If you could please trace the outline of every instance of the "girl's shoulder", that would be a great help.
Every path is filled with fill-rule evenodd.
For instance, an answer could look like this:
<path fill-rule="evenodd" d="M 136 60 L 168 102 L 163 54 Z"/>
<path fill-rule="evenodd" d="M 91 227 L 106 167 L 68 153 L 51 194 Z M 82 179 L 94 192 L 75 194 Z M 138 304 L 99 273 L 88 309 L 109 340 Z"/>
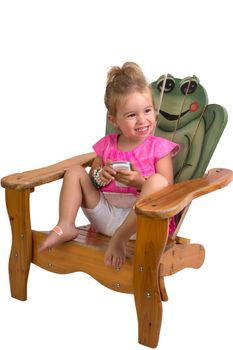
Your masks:
<path fill-rule="evenodd" d="M 165 155 L 171 152 L 172 152 L 172 156 L 173 156 L 179 152 L 180 146 L 176 143 L 172 141 L 162 137 L 154 135 L 151 134 L 148 138 L 147 141 L 147 147 L 150 147 L 151 150 L 155 150 L 153 151 L 162 155 L 161 156 Z"/>
<path fill-rule="evenodd" d="M 109 134 L 107 135 L 106 135 L 99 140 L 98 143 L 115 143 L 117 140 L 118 134 Z"/>
<path fill-rule="evenodd" d="M 176 143 L 166 138 L 158 136 L 151 134 L 147 139 L 150 143 L 159 144 L 157 145 L 162 144 L 166 144 L 177 145 Z"/>
<path fill-rule="evenodd" d="M 117 140 L 117 134 L 109 134 L 103 137 L 94 144 L 93 147 L 96 152 L 102 152 L 107 147 L 112 146 L 116 146 Z"/>
<path fill-rule="evenodd" d="M 147 143 L 154 146 L 157 146 L 165 144 L 172 142 L 162 137 L 160 137 L 152 134 L 150 135 L 149 135 L 147 139 L 146 138 L 145 143 Z"/>
<path fill-rule="evenodd" d="M 117 140 L 118 134 L 110 134 L 103 136 L 103 137 L 96 142 L 96 143 L 100 143 L 111 142 Z"/>

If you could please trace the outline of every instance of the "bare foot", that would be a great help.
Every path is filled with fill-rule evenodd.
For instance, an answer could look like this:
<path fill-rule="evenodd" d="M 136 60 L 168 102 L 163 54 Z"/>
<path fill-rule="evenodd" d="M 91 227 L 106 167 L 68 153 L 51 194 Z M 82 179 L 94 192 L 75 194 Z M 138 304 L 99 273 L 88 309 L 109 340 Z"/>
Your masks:
<path fill-rule="evenodd" d="M 78 235 L 78 229 L 75 227 L 70 228 L 65 231 L 64 231 L 59 227 L 61 226 L 56 226 L 49 234 L 48 236 L 39 248 L 39 252 L 41 252 L 53 247 L 60 245 L 61 243 L 75 239 Z"/>
<path fill-rule="evenodd" d="M 106 251 L 104 261 L 105 265 L 109 266 L 120 267 L 124 264 L 125 260 L 126 252 L 126 243 L 125 241 L 120 239 L 117 237 L 113 236 L 110 241 L 109 244 L 109 245 Z"/>

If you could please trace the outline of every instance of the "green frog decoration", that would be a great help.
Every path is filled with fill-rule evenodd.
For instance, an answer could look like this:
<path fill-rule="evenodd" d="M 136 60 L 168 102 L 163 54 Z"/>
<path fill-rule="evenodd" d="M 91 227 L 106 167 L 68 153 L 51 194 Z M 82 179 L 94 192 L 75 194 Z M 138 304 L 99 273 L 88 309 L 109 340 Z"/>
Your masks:
<path fill-rule="evenodd" d="M 161 76 L 157 81 L 151 84 L 156 100 L 159 106 L 157 126 L 155 132 L 156 135 L 170 139 L 179 144 L 181 148 L 179 152 L 174 159 L 174 168 L 175 182 L 202 176 L 207 168 L 207 166 L 227 122 L 227 112 L 222 106 L 215 104 L 208 104 L 208 99 L 206 91 L 196 76 L 189 77 L 182 79 L 174 78 L 171 74 Z"/>

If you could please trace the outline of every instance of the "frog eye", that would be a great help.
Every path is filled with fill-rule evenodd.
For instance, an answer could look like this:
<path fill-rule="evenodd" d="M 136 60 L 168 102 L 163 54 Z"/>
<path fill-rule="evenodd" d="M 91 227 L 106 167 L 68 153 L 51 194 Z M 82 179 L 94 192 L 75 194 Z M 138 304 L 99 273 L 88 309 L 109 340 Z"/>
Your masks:
<path fill-rule="evenodd" d="M 164 93 L 168 93 L 172 91 L 174 89 L 175 85 L 175 81 L 171 78 L 170 77 L 166 79 L 164 90 Z M 164 77 L 162 78 L 158 81 L 157 86 L 158 90 L 161 92 L 163 88 L 164 80 L 165 78 Z"/>
<path fill-rule="evenodd" d="M 184 82 L 180 87 L 181 91 L 184 95 L 193 93 L 196 89 L 198 84 L 197 83 L 195 80 L 191 80 Z"/>

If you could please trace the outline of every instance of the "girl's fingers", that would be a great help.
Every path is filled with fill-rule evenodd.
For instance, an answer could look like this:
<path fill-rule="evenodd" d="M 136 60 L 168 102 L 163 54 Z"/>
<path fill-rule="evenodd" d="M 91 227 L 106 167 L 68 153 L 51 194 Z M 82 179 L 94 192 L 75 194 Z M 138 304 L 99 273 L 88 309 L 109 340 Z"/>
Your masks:
<path fill-rule="evenodd" d="M 101 172 L 101 177 L 103 177 L 105 179 L 110 180 L 114 180 L 115 178 L 116 172 L 110 167 L 104 167 Z"/>

